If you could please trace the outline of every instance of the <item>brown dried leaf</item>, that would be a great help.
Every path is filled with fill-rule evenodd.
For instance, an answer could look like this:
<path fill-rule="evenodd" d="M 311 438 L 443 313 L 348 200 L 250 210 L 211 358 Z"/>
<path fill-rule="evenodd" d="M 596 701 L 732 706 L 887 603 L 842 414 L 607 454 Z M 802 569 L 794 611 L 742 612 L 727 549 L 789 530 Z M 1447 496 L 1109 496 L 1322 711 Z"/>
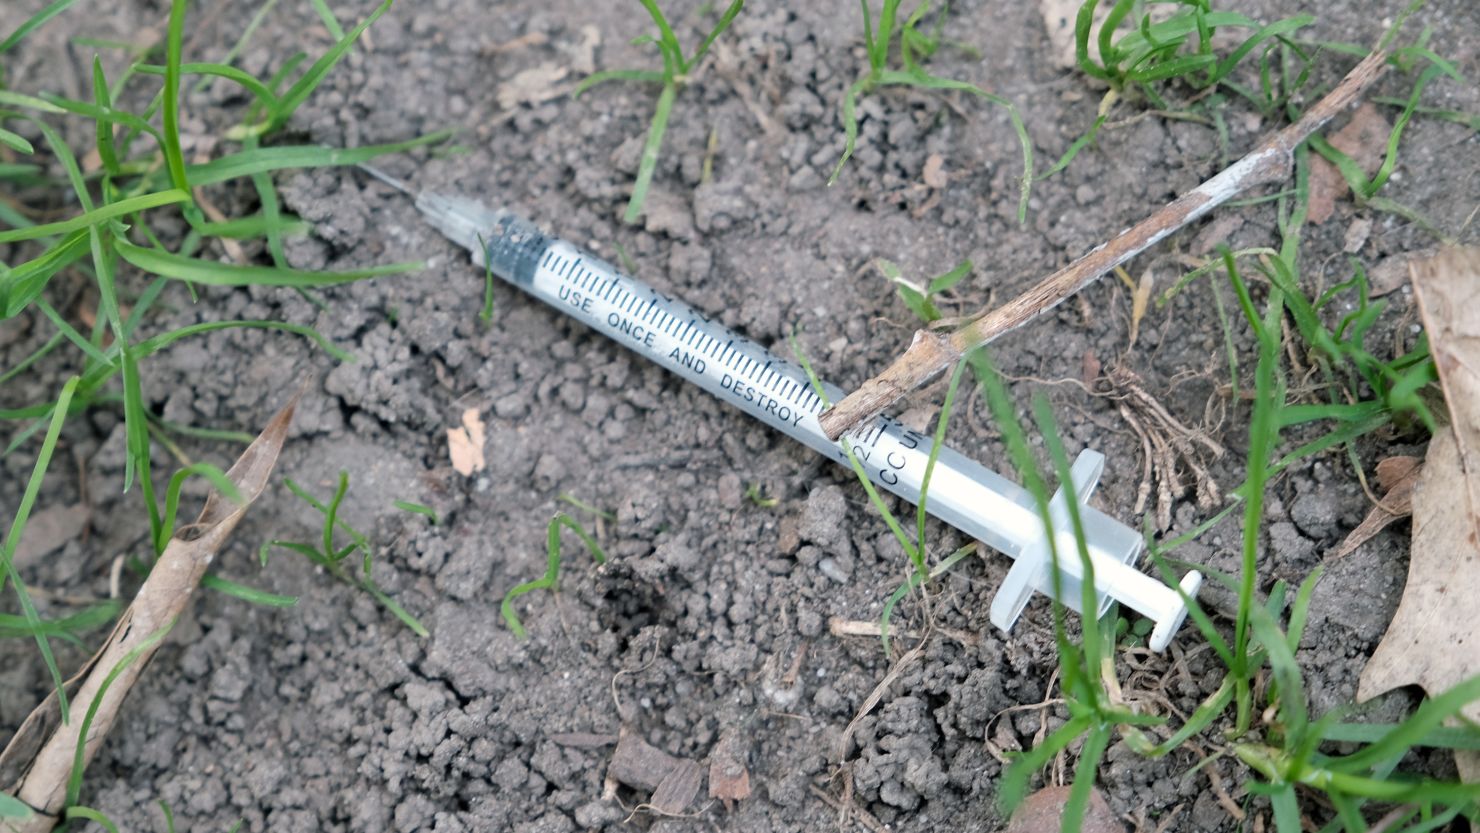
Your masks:
<path fill-rule="evenodd" d="M 1329 137 L 1330 144 L 1354 160 L 1367 176 L 1371 176 L 1380 164 L 1392 128 L 1371 102 L 1363 104 L 1354 112 L 1346 125 Z M 1323 158 L 1313 155 L 1309 183 L 1308 221 L 1314 224 L 1323 223 L 1333 215 L 1336 201 L 1348 191 L 1348 185 L 1338 169 Z"/>
<path fill-rule="evenodd" d="M 477 408 L 467 408 L 462 415 L 462 426 L 447 430 L 449 453 L 453 468 L 462 475 L 469 476 L 484 469 L 486 464 L 484 453 L 485 429 Z"/>
<path fill-rule="evenodd" d="M 1006 828 L 1006 833 L 1059 833 L 1064 807 L 1069 797 L 1072 786 L 1054 786 L 1042 789 L 1027 796 L 1013 814 Z M 1080 829 L 1082 833 L 1124 833 L 1125 829 L 1098 789 L 1093 787 Z"/>
<path fill-rule="evenodd" d="M 1415 457 L 1390 457 L 1379 462 L 1377 466 L 1377 479 L 1385 491 L 1383 498 L 1372 508 L 1362 522 L 1352 530 L 1339 546 L 1325 558 L 1329 561 L 1348 555 L 1392 523 L 1412 514 L 1412 493 L 1422 468 L 1421 461 Z"/>
<path fill-rule="evenodd" d="M 744 727 L 732 726 L 723 732 L 710 753 L 709 760 L 709 797 L 723 800 L 728 808 L 730 802 L 745 800 L 751 793 L 749 774 L 746 764 L 748 743 Z"/>
<path fill-rule="evenodd" d="M 1411 279 L 1449 410 L 1459 454 L 1463 486 L 1469 503 L 1454 506 L 1471 519 L 1472 533 L 1480 539 L 1480 467 L 1480 247 L 1448 247 L 1432 257 L 1410 264 Z"/>
<path fill-rule="evenodd" d="M 1480 672 L 1480 640 L 1474 639 L 1473 604 L 1480 592 L 1480 455 L 1480 312 L 1480 248 L 1450 248 L 1412 267 L 1412 280 L 1453 423 L 1434 436 L 1413 493 L 1413 539 L 1407 583 L 1394 619 L 1360 677 L 1358 699 L 1365 700 L 1399 686 L 1417 683 L 1433 696 Z M 1457 755 L 1464 777 L 1473 781 L 1479 775 L 1474 757 Z M 1467 719 L 1480 722 L 1480 702 L 1461 710 Z"/>
<path fill-rule="evenodd" d="M 1133 293 L 1129 340 L 1127 348 L 1128 351 L 1133 348 L 1137 340 L 1141 322 L 1144 317 L 1155 283 L 1154 272 L 1148 268 L 1143 274 Z"/>
<path fill-rule="evenodd" d="M 21 776 L 14 795 L 37 811 L 37 815 L 26 822 L 12 823 L 5 833 L 45 833 L 55 825 L 66 799 L 66 788 L 85 715 L 97 702 L 83 753 L 84 767 L 95 755 L 114 722 L 124 699 L 158 647 L 158 637 L 169 629 L 186 608 L 203 574 L 255 499 L 264 491 L 286 437 L 300 393 L 278 412 L 225 475 L 238 489 L 243 502 L 235 504 L 213 490 L 195 523 L 177 530 L 91 666 L 90 672 L 70 702 L 69 721 L 51 732 Z M 51 697 L 29 716 L 26 724 L 47 724 L 46 711 L 58 708 Z M 23 729 L 0 756 L 0 761 L 14 762 L 12 748 L 35 737 Z M 118 674 L 104 691 L 103 680 L 117 669 Z"/>
<path fill-rule="evenodd" d="M 1388 457 L 1379 461 L 1375 467 L 1376 478 L 1379 485 L 1385 494 L 1390 492 L 1399 484 L 1411 478 L 1415 472 L 1422 464 L 1422 459 L 1415 456 L 1398 455 Z"/>
<path fill-rule="evenodd" d="M 677 763 L 660 782 L 648 802 L 657 813 L 664 815 L 679 815 L 687 810 L 699 793 L 703 778 L 702 767 L 696 762 L 689 759 L 678 759 Z"/>

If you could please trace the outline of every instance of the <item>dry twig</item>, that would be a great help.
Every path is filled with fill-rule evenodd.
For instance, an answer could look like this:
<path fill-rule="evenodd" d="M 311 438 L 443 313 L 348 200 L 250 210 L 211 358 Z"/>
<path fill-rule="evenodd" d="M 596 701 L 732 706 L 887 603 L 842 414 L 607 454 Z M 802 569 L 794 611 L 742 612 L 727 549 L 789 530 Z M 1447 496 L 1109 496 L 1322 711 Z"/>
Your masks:
<path fill-rule="evenodd" d="M 1388 52 L 1379 48 L 1359 63 L 1332 92 L 1312 106 L 1297 122 L 1268 137 L 1246 156 L 1194 189 L 1047 278 L 1012 301 L 969 320 L 953 330 L 928 328 L 917 331 L 909 348 L 888 367 L 821 415 L 821 425 L 829 437 L 835 440 L 846 431 L 870 419 L 959 362 L 966 353 L 1024 325 L 1073 296 L 1106 273 L 1252 187 L 1284 180 L 1288 176 L 1295 148 L 1355 100 L 1385 71 Z"/>

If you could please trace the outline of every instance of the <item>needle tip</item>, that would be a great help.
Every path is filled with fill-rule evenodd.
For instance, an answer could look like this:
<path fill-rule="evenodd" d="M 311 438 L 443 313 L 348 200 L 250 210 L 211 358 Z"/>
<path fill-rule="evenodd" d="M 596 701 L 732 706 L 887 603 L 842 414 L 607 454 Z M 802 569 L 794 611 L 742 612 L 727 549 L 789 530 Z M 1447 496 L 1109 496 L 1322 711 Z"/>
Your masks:
<path fill-rule="evenodd" d="M 401 180 L 391 176 L 383 171 L 368 164 L 361 163 L 356 166 L 366 173 L 397 190 L 403 193 L 414 197 L 415 193 L 408 184 Z"/>

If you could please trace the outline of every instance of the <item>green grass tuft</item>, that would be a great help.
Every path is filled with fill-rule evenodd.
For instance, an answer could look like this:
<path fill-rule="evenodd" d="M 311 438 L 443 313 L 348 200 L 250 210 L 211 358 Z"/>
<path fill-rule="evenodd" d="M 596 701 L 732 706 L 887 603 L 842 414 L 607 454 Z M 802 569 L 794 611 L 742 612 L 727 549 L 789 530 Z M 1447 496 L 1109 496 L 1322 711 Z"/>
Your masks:
<path fill-rule="evenodd" d="M 686 58 L 675 33 L 656 0 L 640 0 L 658 30 L 658 36 L 644 36 L 639 42 L 656 44 L 663 62 L 663 70 L 606 70 L 593 73 L 578 84 L 573 94 L 578 96 L 595 85 L 610 81 L 624 81 L 661 84 L 661 89 L 642 151 L 637 175 L 629 201 L 623 215 L 623 222 L 634 224 L 640 216 L 654 172 L 678 90 L 692 80 L 692 74 L 717 38 L 728 28 L 743 7 L 745 0 L 733 0 L 691 55 Z"/>
<path fill-rule="evenodd" d="M 964 260 L 954 268 L 932 279 L 923 286 L 904 278 L 900 270 L 893 262 L 880 258 L 875 262 L 886 278 L 895 285 L 896 291 L 902 302 L 925 324 L 932 324 L 944 317 L 934 302 L 936 296 L 952 289 L 974 271 L 974 264 L 969 260 Z"/>
<path fill-rule="evenodd" d="M 435 526 L 439 524 L 439 518 L 436 512 L 430 507 L 421 504 L 403 500 L 394 500 L 393 505 L 398 509 L 415 514 L 421 515 L 427 518 L 431 525 Z"/>
<path fill-rule="evenodd" d="M 527 634 L 513 606 L 514 599 L 522 595 L 539 590 L 557 592 L 562 557 L 561 550 L 561 528 L 569 529 L 580 539 L 597 563 L 603 565 L 606 561 L 606 555 L 594 538 L 569 516 L 563 513 L 557 513 L 547 526 L 547 568 L 543 577 L 514 586 L 506 593 L 500 608 L 503 620 L 519 639 L 527 638 Z"/>
<path fill-rule="evenodd" d="M 865 45 L 869 63 L 868 70 L 847 89 L 840 107 L 845 134 L 844 151 L 828 181 L 829 186 L 835 183 L 855 149 L 859 130 L 856 112 L 859 99 L 883 87 L 912 87 L 924 90 L 965 92 L 1006 109 L 1022 148 L 1024 170 L 1020 182 L 1019 221 L 1024 223 L 1033 179 L 1033 147 L 1017 107 L 1008 99 L 988 92 L 977 85 L 932 74 L 925 70 L 922 62 L 932 56 L 941 46 L 940 32 L 944 24 L 945 9 L 937 16 L 935 30 L 928 34 L 917 28 L 930 9 L 930 3 L 925 0 L 902 23 L 898 22 L 900 0 L 884 0 L 876 32 L 868 0 L 860 0 L 863 16 Z M 902 69 L 890 68 L 889 58 L 897 33 Z"/>
<path fill-rule="evenodd" d="M 122 408 L 126 435 L 125 488 L 136 486 L 150 524 L 150 548 L 157 553 L 172 536 L 184 478 L 204 475 L 229 495 L 233 491 L 218 468 L 188 465 L 158 494 L 150 466 L 151 447 L 162 424 L 152 408 L 145 358 L 183 338 L 232 326 L 280 330 L 312 338 L 339 360 L 352 359 L 307 326 L 275 321 L 219 321 L 153 334 L 142 332 L 167 283 L 289 286 L 299 290 L 407 271 L 413 263 L 329 275 L 289 269 L 282 252 L 281 237 L 308 228 L 280 212 L 267 173 L 297 167 L 351 164 L 391 150 L 443 140 L 443 133 L 391 145 L 340 151 L 325 148 L 257 147 L 275 134 L 389 4 L 388 0 L 295 78 L 301 57 L 287 59 L 272 79 L 263 80 L 230 65 L 249 33 L 222 62 L 190 62 L 184 54 L 187 2 L 174 0 L 168 5 L 161 65 L 146 63 L 146 51 L 125 47 L 126 68 L 110 81 L 96 57 L 91 66 L 91 94 L 87 102 L 0 88 L 0 142 L 19 154 L 38 155 L 42 152 L 12 127 L 25 124 L 40 136 L 62 177 L 51 176 L 43 164 L 7 164 L 1 173 L 50 203 L 77 202 L 75 216 L 52 222 L 34 223 L 30 206 L 6 206 L 0 217 L 0 241 L 19 260 L 0 264 L 0 320 L 29 315 L 56 328 L 54 337 L 13 367 L 0 369 L 0 380 L 15 381 L 60 347 L 75 347 L 76 375 L 57 398 L 0 413 L 0 419 L 24 421 L 12 431 L 4 453 L 11 454 L 45 431 L 29 487 L 34 496 L 15 515 L 0 568 L 20 599 L 22 620 L 5 622 L 9 631 L 33 634 L 60 694 L 60 677 L 47 642 L 50 637 L 73 638 L 73 627 L 93 623 L 94 611 L 50 621 L 40 620 L 13 568 L 12 557 L 64 421 L 91 408 Z M 179 131 L 184 76 L 235 82 L 254 97 L 242 125 L 223 138 L 242 142 L 242 148 L 205 164 L 187 165 Z M 51 279 L 69 268 L 93 278 L 98 298 L 98 323 L 90 334 L 79 332 L 49 301 Z M 207 222 L 195 202 L 197 189 L 250 178 L 264 203 L 260 216 Z M 256 241 L 265 237 L 272 266 L 227 264 L 200 252 L 218 240 Z M 85 175 L 56 123 L 77 118 L 92 123 L 99 170 Z M 261 604 L 292 604 L 292 600 L 208 575 L 205 585 Z M 51 2 L 0 44 L 0 56 L 72 3 Z M 183 218 L 190 228 L 182 239 L 165 243 L 155 231 L 165 213 Z M 151 103 L 136 113 L 121 109 L 116 102 L 141 98 Z M 228 435 L 176 426 L 170 430 L 204 436 Z M 268 0 L 251 28 L 274 3 Z"/>
<path fill-rule="evenodd" d="M 266 541 L 259 549 L 260 563 L 266 567 L 271 549 L 282 548 L 300 554 L 341 581 L 367 593 L 417 635 L 424 638 L 430 633 L 416 617 L 408 612 L 381 589 L 372 577 L 372 570 L 375 548 L 365 535 L 338 517 L 338 512 L 349 487 L 349 472 L 340 471 L 336 488 L 327 505 L 308 493 L 291 479 L 284 478 L 284 483 L 291 492 L 324 516 L 318 544 L 274 540 Z M 361 567 L 358 572 L 345 566 L 346 559 L 357 552 L 361 553 Z M 335 542 L 337 532 L 342 532 L 351 540 L 341 547 Z M 413 504 L 396 501 L 397 508 L 406 509 Z"/>

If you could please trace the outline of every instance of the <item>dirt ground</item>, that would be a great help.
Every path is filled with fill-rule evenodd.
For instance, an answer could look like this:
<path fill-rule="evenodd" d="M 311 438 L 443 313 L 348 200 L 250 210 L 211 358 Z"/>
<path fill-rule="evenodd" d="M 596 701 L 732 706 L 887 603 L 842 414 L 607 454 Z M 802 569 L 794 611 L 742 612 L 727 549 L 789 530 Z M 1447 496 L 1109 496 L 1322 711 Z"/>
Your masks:
<path fill-rule="evenodd" d="M 937 631 L 851 735 L 842 769 L 833 755 L 849 722 L 892 665 L 875 638 L 830 636 L 829 618 L 874 620 L 908 564 L 852 475 L 501 284 L 491 325 L 478 321 L 483 276 L 387 188 L 348 168 L 278 176 L 287 207 L 315 225 L 287 251 L 294 266 L 319 270 L 426 258 L 418 273 L 327 290 L 322 311 L 286 289 L 171 291 L 154 329 L 229 318 L 279 319 L 311 325 L 359 358 L 342 365 L 295 335 L 231 329 L 182 342 L 148 363 L 146 396 L 168 421 L 255 433 L 305 374 L 311 381 L 278 472 L 326 495 L 341 468 L 352 478 L 344 513 L 379 544 L 375 578 L 433 632 L 421 640 L 369 599 L 285 552 L 260 570 L 256 550 L 267 539 L 313 540 L 317 516 L 281 487 L 262 498 L 216 563 L 224 577 L 303 598 L 294 609 L 269 609 L 206 591 L 154 661 L 85 781 L 83 799 L 132 831 L 163 830 L 158 801 L 168 801 L 187 830 L 308 831 L 821 830 L 840 816 L 820 795 L 850 799 L 891 830 L 999 830 L 997 749 L 1026 748 L 1065 717 L 1050 704 L 1055 657 L 1049 608 L 1040 598 L 1010 635 L 987 624 L 988 602 L 1010 563 L 995 552 L 965 562 L 937 585 L 929 605 Z M 1066 173 L 1036 185 L 1026 226 L 1016 222 L 1019 147 L 1004 112 L 967 98 L 895 91 L 865 99 L 859 150 L 836 187 L 824 186 L 843 144 L 836 103 L 864 63 L 856 4 L 751 2 L 677 104 L 642 227 L 619 223 L 657 90 L 620 84 L 505 110 L 499 99 L 520 72 L 551 65 L 576 81 L 593 55 L 596 67 L 655 66 L 653 50 L 629 44 L 650 27 L 637 3 L 408 1 L 397 4 L 293 120 L 300 141 L 355 147 L 456 127 L 456 149 L 386 159 L 385 168 L 420 185 L 504 204 L 615 261 L 619 245 L 644 279 L 763 343 L 781 344 L 793 327 L 821 375 L 850 389 L 909 343 L 911 316 L 870 263 L 885 256 L 915 278 L 939 274 L 969 256 L 979 268 L 957 291 L 961 311 L 1004 299 L 1235 159 L 1273 125 L 1233 98 L 1220 126 L 1168 119 L 1130 101 Z M 1096 504 L 1139 529 L 1142 446 L 1113 402 L 1053 380 L 1080 378 L 1087 353 L 1130 370 L 1183 423 L 1203 429 L 1230 453 L 1204 462 L 1225 492 L 1240 482 L 1248 403 L 1229 401 L 1222 331 L 1204 283 L 1149 314 L 1129 351 L 1130 293 L 1110 279 L 995 348 L 1019 400 L 1046 391 L 1072 453 L 1091 446 L 1109 457 Z M 947 46 L 932 66 L 1016 101 L 1045 166 L 1091 123 L 1101 91 L 1080 73 L 1056 68 L 1037 5 L 964 0 L 951 6 Z M 40 506 L 88 505 L 88 533 L 25 568 L 29 586 L 61 596 L 106 598 L 114 557 L 143 549 L 147 525 L 136 493 L 120 494 L 125 444 L 120 412 L 100 408 L 70 422 Z M 1407 526 L 1401 523 L 1327 570 L 1301 654 L 1317 713 L 1350 702 L 1362 667 L 1396 607 L 1407 569 Z M 1137 830 L 1235 830 L 1209 778 L 1243 805 L 1245 771 L 1226 755 L 1188 775 L 1210 748 L 1191 742 L 1163 760 L 1144 760 L 1116 741 L 1098 775 L 1112 809 Z M 669 753 L 705 762 L 722 737 L 737 745 L 755 793 L 732 808 L 704 802 L 692 818 L 628 817 L 645 793 L 602 794 L 610 746 L 559 744 L 561 733 L 615 734 L 622 726 Z M 1303 580 L 1369 507 L 1344 455 L 1330 453 L 1288 472 L 1272 485 L 1259 585 Z M 1480 163 L 1473 131 L 1422 117 L 1410 125 L 1389 195 L 1472 242 Z M 82 96 L 92 51 L 72 36 L 136 40 L 163 29 L 167 2 L 80 3 L 10 56 L 10 86 Z M 1350 275 L 1344 243 L 1368 269 L 1436 242 L 1422 227 L 1341 199 L 1331 221 L 1306 230 L 1306 277 L 1327 287 Z M 1121 657 L 1122 686 L 1175 725 L 1218 685 L 1220 667 L 1208 646 L 1188 627 L 1165 657 L 1132 650 Z M 1277 244 L 1272 203 L 1224 210 L 1131 265 L 1168 283 L 1183 271 L 1177 254 Z M 543 571 L 545 524 L 560 509 L 594 529 L 612 559 L 599 569 L 569 540 L 560 591 L 519 600 L 529 639 L 517 640 L 498 616 L 503 592 Z M 280 3 L 240 59 L 264 76 L 296 49 L 319 53 L 331 40 L 307 2 Z M 1480 74 L 1480 10 L 1470 0 L 1438 0 L 1408 24 L 1471 79 Z M 0 642 L 0 738 L 8 737 L 49 685 L 33 643 Z M 259 4 L 206 0 L 191 10 L 186 60 L 217 60 Z M 466 478 L 450 468 L 445 431 L 475 406 L 488 424 L 487 471 Z M 978 401 L 951 422 L 951 444 L 999 471 L 1011 471 L 999 436 Z M 1308 38 L 1367 44 L 1382 32 L 1382 14 L 1321 2 Z M 225 85 L 185 99 L 186 137 L 220 135 L 243 103 Z M 1231 519 L 1174 553 L 1186 561 L 1234 571 L 1239 525 Z M 0 390 L 0 406 L 14 407 L 54 392 L 70 368 L 58 359 Z M 10 367 L 51 333 L 40 318 L 0 327 L 0 366 Z M 1476 112 L 1477 89 L 1441 80 L 1423 95 L 1426 105 Z M 5 458 L 0 503 L 9 518 L 33 458 Z M 1413 339 L 1410 297 L 1392 294 L 1387 338 Z M 1363 462 L 1419 448 L 1412 437 L 1381 435 L 1361 448 Z M 1170 536 L 1208 516 L 1191 490 L 1173 506 Z M 184 438 L 186 454 L 225 465 L 238 447 Z M 671 2 L 682 40 L 694 42 L 699 3 Z M 941 556 L 966 542 L 957 531 L 931 524 L 931 552 Z M 937 192 L 923 185 L 925 159 L 938 153 L 951 179 Z M 395 499 L 430 504 L 444 519 L 437 527 L 391 506 Z M 1399 692 L 1366 713 L 1393 720 L 1415 700 Z M 1327 52 L 1316 73 L 1329 86 L 1353 61 Z M 558 500 L 568 494 L 616 515 L 599 521 Z M 1254 18 L 1276 19 L 1280 3 L 1231 4 Z M 920 396 L 906 421 L 931 422 L 935 397 Z M 925 608 L 909 601 L 898 626 L 920 631 Z M 220 204 L 252 210 L 247 191 L 216 191 Z M 1394 74 L 1378 93 L 1406 97 L 1411 80 Z M 59 282 L 58 306 L 85 287 L 74 275 Z M 1203 604 L 1227 612 L 1232 598 L 1210 585 Z M 154 468 L 163 476 L 179 463 L 157 446 Z M 700 181 L 710 135 L 716 136 L 711 180 Z M 1252 368 L 1252 339 L 1240 334 L 1241 368 Z M 29 13 L 5 4 L 0 32 Z M 753 483 L 777 504 L 763 507 L 744 496 Z M 368 4 L 342 2 L 341 19 L 358 19 Z M 1073 755 L 1046 773 L 1067 778 Z"/>

